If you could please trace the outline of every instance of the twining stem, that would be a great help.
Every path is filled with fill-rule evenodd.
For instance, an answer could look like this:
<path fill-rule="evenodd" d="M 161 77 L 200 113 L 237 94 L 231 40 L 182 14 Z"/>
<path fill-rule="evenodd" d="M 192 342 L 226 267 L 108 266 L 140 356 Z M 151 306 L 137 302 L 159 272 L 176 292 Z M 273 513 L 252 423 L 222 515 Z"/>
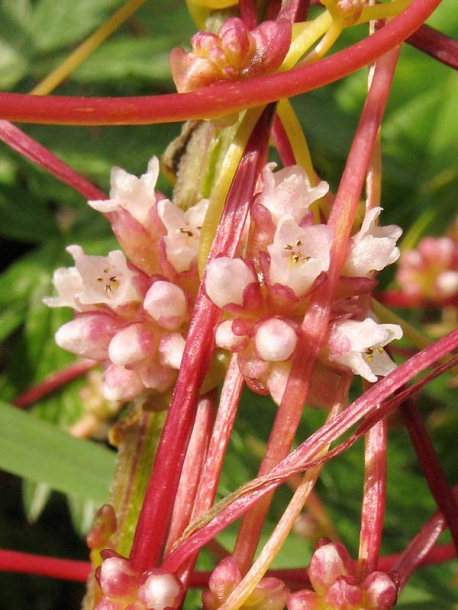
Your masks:
<path fill-rule="evenodd" d="M 184 530 L 188 526 L 191 519 L 200 481 L 206 461 L 208 445 L 214 417 L 215 392 L 202 396 L 197 412 L 180 479 L 167 540 L 164 552 L 164 556 L 168 555 L 176 540 L 180 537 Z"/>
<path fill-rule="evenodd" d="M 408 396 L 419 390 L 438 376 L 455 365 L 458 360 L 458 355 L 451 357 L 447 363 L 436 365 L 435 369 L 408 388 L 395 394 L 408 381 L 458 348 L 458 329 L 445 337 L 437 340 L 435 344 L 416 354 L 382 379 L 351 404 L 344 412 L 320 428 L 276 466 L 269 474 L 253 480 L 223 500 L 203 518 L 192 524 L 185 533 L 186 538 L 169 558 L 169 567 L 180 564 L 191 554 L 211 540 L 221 531 L 243 514 L 264 496 L 274 490 L 291 475 L 317 465 L 316 457 L 328 444 L 337 440 L 363 418 L 364 422 L 350 438 L 327 454 L 326 460 L 330 459 L 347 449 L 378 421 L 400 405 Z"/>
<path fill-rule="evenodd" d="M 400 411 L 424 473 L 426 481 L 439 509 L 442 513 L 448 526 L 458 553 L 458 506 L 456 498 L 452 493 L 433 445 L 425 426 L 417 409 L 412 399 L 407 399 L 401 406 Z"/>
<path fill-rule="evenodd" d="M 337 284 L 347 253 L 347 246 L 373 148 L 385 109 L 400 49 L 395 49 L 378 61 L 374 76 L 348 158 L 328 223 L 334 235 L 331 251 L 331 261 L 327 281 L 320 286 L 312 297 L 302 325 L 302 335 L 283 398 L 270 435 L 265 455 L 259 470 L 259 476 L 265 475 L 288 454 L 298 426 L 308 394 L 313 367 L 326 335 L 331 306 Z M 270 498 L 266 497 L 244 516 L 235 547 L 235 557 L 242 572 L 247 569 L 252 560 L 260 537 L 262 526 L 270 504 Z"/>
<path fill-rule="evenodd" d="M 195 119 L 215 118 L 313 90 L 345 77 L 363 67 L 398 45 L 416 31 L 439 5 L 442 0 L 414 0 L 405 10 L 373 35 L 340 52 L 312 64 L 299 67 L 287 72 L 231 83 L 216 84 L 210 88 L 183 94 L 168 94 L 154 97 L 110 98 L 42 97 L 10 93 L 0 94 L 0 117 L 14 121 L 50 124 L 97 125 L 144 124 L 154 124 Z"/>
<path fill-rule="evenodd" d="M 387 427 L 386 420 L 382 419 L 369 430 L 365 437 L 365 467 L 363 501 L 361 511 L 361 527 L 358 560 L 359 575 L 362 581 L 369 574 L 377 568 L 383 529 L 383 521 L 386 501 L 387 451 Z"/>
<path fill-rule="evenodd" d="M 0 139 L 17 152 L 26 158 L 35 163 L 44 170 L 72 188 L 89 200 L 99 200 L 108 198 L 105 194 L 95 186 L 76 172 L 47 149 L 14 125 L 4 120 L 0 120 Z"/>
<path fill-rule="evenodd" d="M 203 280 L 197 297 L 183 358 L 166 423 L 138 523 L 130 558 L 137 569 L 143 571 L 158 564 L 164 543 L 186 451 L 195 415 L 200 388 L 209 366 L 214 347 L 213 330 L 221 315 L 219 309 L 205 296 Z M 250 138 L 238 171 L 231 186 L 210 254 L 210 258 L 220 255 L 234 256 L 240 242 L 258 175 L 265 162 L 273 108 L 267 108 L 261 116 Z"/>
<path fill-rule="evenodd" d="M 263 577 L 285 541 L 312 491 L 321 471 L 322 465 L 309 469 L 303 476 L 302 480 L 294 494 L 292 499 L 276 525 L 274 531 L 260 552 L 259 556 L 241 581 L 222 605 L 219 610 L 238 610 L 247 599 Z M 327 421 L 332 420 L 338 413 L 342 411 L 345 405 L 351 380 L 351 376 L 344 375 L 340 384 L 338 400 L 328 413 Z M 324 448 L 321 454 L 326 454 L 328 448 Z"/>
<path fill-rule="evenodd" d="M 398 574 L 399 580 L 399 590 L 403 587 L 417 566 L 422 564 L 433 549 L 435 543 L 445 527 L 446 521 L 441 512 L 437 511 L 433 516 L 422 528 L 409 544 L 405 550 L 397 559 L 391 569 Z M 453 488 L 453 498 L 458 502 L 458 485 Z M 455 548 L 455 558 L 456 556 L 456 546 Z"/>

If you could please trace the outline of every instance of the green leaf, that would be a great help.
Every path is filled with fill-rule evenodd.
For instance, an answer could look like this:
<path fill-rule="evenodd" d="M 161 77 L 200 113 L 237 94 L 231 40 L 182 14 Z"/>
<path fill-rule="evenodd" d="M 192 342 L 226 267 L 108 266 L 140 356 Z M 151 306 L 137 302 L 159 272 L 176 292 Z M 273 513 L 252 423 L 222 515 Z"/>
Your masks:
<path fill-rule="evenodd" d="M 109 484 L 114 473 L 115 463 L 115 454 L 106 448 L 89 441 L 74 438 L 62 431 L 30 414 L 21 411 L 8 404 L 0 402 L 0 468 L 13 474 L 38 482 L 42 482 L 59 491 L 101 504 L 107 501 Z"/>

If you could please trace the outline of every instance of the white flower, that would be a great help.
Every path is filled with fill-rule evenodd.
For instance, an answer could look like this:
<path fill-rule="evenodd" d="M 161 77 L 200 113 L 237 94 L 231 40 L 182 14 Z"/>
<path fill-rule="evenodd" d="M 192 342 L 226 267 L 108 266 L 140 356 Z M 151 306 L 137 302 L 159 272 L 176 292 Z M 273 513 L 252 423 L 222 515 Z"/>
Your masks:
<path fill-rule="evenodd" d="M 201 227 L 204 221 L 209 202 L 205 199 L 197 204 L 189 208 L 186 212 L 168 200 L 162 200 L 158 202 L 158 214 L 160 218 L 167 230 L 167 236 L 164 237 L 167 258 L 177 272 L 187 271 L 198 254 Z"/>
<path fill-rule="evenodd" d="M 393 340 L 402 338 L 402 330 L 399 325 L 391 324 L 378 324 L 370 317 L 362 321 L 348 320 L 339 321 L 333 324 L 330 333 L 328 345 L 328 356 L 330 360 L 349 368 L 356 374 L 360 375 L 371 382 L 377 382 L 377 376 L 385 376 L 397 367 L 385 351 L 383 347 Z"/>
<path fill-rule="evenodd" d="M 297 297 L 303 296 L 311 286 L 320 273 L 327 270 L 330 262 L 331 230 L 325 225 L 307 226 L 303 229 L 292 219 L 287 219 L 282 221 L 276 232 L 273 244 L 267 247 L 271 258 L 269 272 L 269 280 L 272 285 L 281 284 L 292 289 Z"/>
<path fill-rule="evenodd" d="M 367 211 L 361 227 L 360 231 L 351 238 L 350 245 L 350 250 L 342 272 L 343 276 L 360 277 L 369 277 L 372 271 L 379 271 L 397 260 L 400 254 L 399 250 L 396 246 L 396 242 L 402 233 L 401 229 L 394 225 L 383 227 L 376 226 L 376 220 L 382 210 L 379 206 Z"/>
<path fill-rule="evenodd" d="M 82 280 L 83 289 L 75 294 L 77 301 L 83 305 L 105 304 L 115 308 L 131 302 L 142 301 L 142 296 L 134 281 L 140 276 L 127 266 L 126 258 L 122 251 L 118 250 L 110 252 L 107 257 L 85 255 L 83 250 L 79 245 L 68 246 L 67 250 L 73 257 Z"/>
<path fill-rule="evenodd" d="M 120 207 L 126 210 L 141 224 L 145 225 L 147 217 L 150 211 L 156 203 L 155 188 L 159 172 L 159 163 L 157 158 L 153 157 L 149 162 L 147 172 L 139 178 L 118 167 L 114 167 L 111 172 L 111 180 L 110 199 L 98 201 L 89 201 L 88 204 L 93 208 L 102 213 L 116 212 Z"/>
<path fill-rule="evenodd" d="M 316 187 L 312 187 L 305 171 L 299 166 L 286 167 L 274 173 L 275 163 L 269 163 L 263 170 L 264 190 L 259 199 L 260 203 L 270 211 L 275 224 L 279 224 L 282 218 L 291 218 L 300 223 L 308 209 L 310 204 L 324 196 L 329 191 L 329 185 L 322 181 Z"/>

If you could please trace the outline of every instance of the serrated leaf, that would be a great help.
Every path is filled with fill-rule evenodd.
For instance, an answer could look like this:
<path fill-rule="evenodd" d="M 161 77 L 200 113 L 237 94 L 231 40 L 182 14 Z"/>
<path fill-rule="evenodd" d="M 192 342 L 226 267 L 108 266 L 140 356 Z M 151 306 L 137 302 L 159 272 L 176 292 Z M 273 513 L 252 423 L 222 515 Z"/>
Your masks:
<path fill-rule="evenodd" d="M 101 504 L 107 501 L 109 484 L 114 473 L 115 463 L 115 454 L 106 448 L 89 441 L 74 438 L 62 431 L 28 413 L 23 412 L 4 402 L 0 402 L 0 468 L 13 474 L 38 482 L 42 482 L 59 491 Z"/>

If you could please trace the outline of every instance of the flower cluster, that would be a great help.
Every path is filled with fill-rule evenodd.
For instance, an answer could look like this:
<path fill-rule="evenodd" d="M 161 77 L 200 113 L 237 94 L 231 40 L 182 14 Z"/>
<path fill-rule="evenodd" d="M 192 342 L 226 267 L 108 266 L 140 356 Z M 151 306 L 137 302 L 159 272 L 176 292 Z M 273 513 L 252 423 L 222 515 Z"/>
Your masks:
<path fill-rule="evenodd" d="M 415 250 L 410 250 L 403 253 L 399 262 L 399 269 L 396 278 L 406 295 L 412 298 L 424 300 L 431 302 L 440 302 L 458 298 L 458 242 L 451 237 L 444 236 L 439 238 L 431 237 L 426 237 L 421 240 Z"/>
<path fill-rule="evenodd" d="M 138 179 L 118 168 L 112 171 L 110 199 L 105 201 L 91 201 L 90 205 L 107 216 L 124 251 L 116 250 L 105 256 L 86 255 L 81 247 L 74 245 L 66 248 L 75 260 L 75 267 L 56 270 L 53 281 L 59 296 L 45 299 L 46 304 L 51 307 L 68 306 L 75 310 L 77 316 L 58 330 L 56 340 L 60 346 L 82 357 L 102 362 L 105 366 L 104 395 L 109 400 L 130 400 L 145 391 L 164 392 L 174 386 L 184 347 L 188 322 L 199 280 L 196 259 L 201 226 L 209 202 L 203 200 L 185 212 L 163 197 L 154 193 L 159 167 L 158 160 L 153 157 L 145 175 Z"/>
<path fill-rule="evenodd" d="M 60 346 L 80 356 L 105 363 L 104 396 L 111 400 L 130 400 L 144 391 L 165 392 L 173 386 L 180 366 L 188 325 L 199 280 L 196 261 L 201 229 L 209 202 L 205 199 L 185 211 L 154 191 L 159 168 L 157 159 L 152 159 L 146 174 L 138 179 L 117 168 L 112 171 L 110 200 L 88 202 L 91 206 L 107 216 L 124 251 L 116 250 L 105 256 L 86 256 L 81 247 L 74 245 L 66 248 L 75 260 L 75 267 L 55 271 L 54 282 L 58 295 L 44 300 L 50 307 L 69 306 L 77 312 L 76 318 L 59 329 L 55 338 Z M 274 172 L 274 164 L 268 164 L 263 171 L 263 187 L 253 203 L 241 258 L 219 257 L 209 262 L 204 285 L 208 296 L 226 315 L 214 331 L 217 348 L 236 353 L 239 367 L 248 385 L 257 392 L 270 393 L 278 404 L 281 400 L 301 333 L 300 325 L 312 293 L 325 279 L 330 263 L 332 232 L 326 224 L 316 223 L 310 206 L 328 193 L 328 185 L 322 182 L 313 188 L 303 168 L 293 166 Z M 333 379 L 337 380 L 337 370 L 348 369 L 372 382 L 391 371 L 394 365 L 382 347 L 401 336 L 401 328 L 391 324 L 378 324 L 370 318 L 361 319 L 356 297 L 374 287 L 373 274 L 397 259 L 399 252 L 396 243 L 401 231 L 396 226 L 378 227 L 376 221 L 382 208 L 374 208 L 367 211 L 360 228 L 351 238 L 326 342 L 314 375 L 312 402 L 327 404 L 332 398 Z"/>
<path fill-rule="evenodd" d="M 280 66 L 290 47 L 292 29 L 289 20 L 266 21 L 250 31 L 241 19 L 234 17 L 225 21 L 216 35 L 210 32 L 199 32 L 191 38 L 192 52 L 188 53 L 182 47 L 175 48 L 170 55 L 170 67 L 177 89 L 181 93 L 207 86 L 219 81 L 247 78 L 276 71 Z"/>
<path fill-rule="evenodd" d="M 312 188 L 306 173 L 297 165 L 274 172 L 271 163 L 263 172 L 264 188 L 257 197 L 252 208 L 247 244 L 243 258 L 218 257 L 209 263 L 205 285 L 208 297 L 227 314 L 215 331 L 216 346 L 236 353 L 240 368 L 248 385 L 257 392 L 270 393 L 276 402 L 280 403 L 292 365 L 292 360 L 301 337 L 301 322 L 311 294 L 325 278 L 329 268 L 332 237 L 330 228 L 324 224 L 316 224 L 310 206 L 327 193 L 328 186 L 323 182 Z M 368 209 L 360 229 L 351 238 L 340 284 L 335 300 L 326 343 L 321 353 L 312 390 L 317 404 L 326 404 L 333 394 L 329 392 L 336 369 L 348 368 L 370 381 L 376 381 L 378 375 L 386 375 L 395 367 L 383 348 L 386 344 L 402 335 L 401 327 L 390 324 L 378 324 L 370 318 L 359 319 L 361 313 L 355 296 L 373 289 L 373 274 L 396 260 L 400 253 L 395 243 L 401 232 L 397 226 L 378 227 L 375 222 L 382 208 Z"/>
<path fill-rule="evenodd" d="M 318 546 L 313 555 L 308 570 L 308 574 L 313 590 L 304 590 L 293 593 L 288 600 L 288 610 L 359 610 L 363 608 L 367 610 L 389 610 L 395 605 L 397 597 L 397 586 L 387 573 L 376 571 L 371 573 L 362 581 L 358 578 L 355 564 L 342 544 L 323 541 Z"/>

